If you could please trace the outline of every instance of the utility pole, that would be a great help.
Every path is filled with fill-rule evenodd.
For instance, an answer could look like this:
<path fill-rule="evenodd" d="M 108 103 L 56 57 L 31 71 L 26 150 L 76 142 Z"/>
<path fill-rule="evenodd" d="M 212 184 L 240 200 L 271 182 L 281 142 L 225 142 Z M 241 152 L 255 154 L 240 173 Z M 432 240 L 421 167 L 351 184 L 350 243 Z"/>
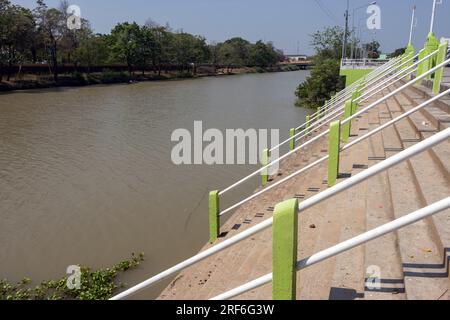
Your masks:
<path fill-rule="evenodd" d="M 345 14 L 345 26 L 344 37 L 342 54 L 342 58 L 343 60 L 346 59 L 347 55 L 347 48 L 348 36 L 348 32 L 349 24 L 348 26 L 349 20 L 349 0 L 347 0 L 347 8 Z"/>
<path fill-rule="evenodd" d="M 434 31 L 435 20 L 436 12 L 437 0 L 433 0 L 433 4 L 432 15 L 431 20 L 430 33 L 433 33 Z"/>
<path fill-rule="evenodd" d="M 412 44 L 413 38 L 413 33 L 415 22 L 416 5 L 413 6 L 413 7 L 411 23 L 410 33 L 409 40 L 409 44 Z"/>

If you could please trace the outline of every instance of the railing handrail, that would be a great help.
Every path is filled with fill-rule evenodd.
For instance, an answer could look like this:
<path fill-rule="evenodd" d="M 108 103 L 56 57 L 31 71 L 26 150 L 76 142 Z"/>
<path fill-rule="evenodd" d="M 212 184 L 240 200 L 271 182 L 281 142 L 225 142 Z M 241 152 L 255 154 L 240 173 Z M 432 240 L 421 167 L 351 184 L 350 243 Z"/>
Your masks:
<path fill-rule="evenodd" d="M 275 164 L 293 154 L 299 150 L 316 141 L 320 138 L 325 136 L 329 132 L 325 132 L 325 134 L 320 135 L 307 142 L 301 146 L 294 149 L 282 156 L 249 175 L 243 178 L 237 182 L 230 186 L 224 189 L 219 192 L 219 197 L 231 190 L 259 174 L 263 172 Z M 296 134 L 287 141 L 294 139 L 300 135 L 305 133 L 310 130 L 316 130 L 319 128 L 315 128 L 316 123 L 311 126 L 311 127 L 300 132 Z M 336 112 L 341 111 L 335 109 L 332 113 L 327 115 L 326 118 L 328 118 L 336 114 Z M 422 59 L 425 60 L 426 58 Z M 342 114 L 338 115 L 339 116 Z"/>
<path fill-rule="evenodd" d="M 299 205 L 299 211 L 300 213 L 353 187 L 370 178 L 395 166 L 433 147 L 450 138 L 450 127 L 442 132 L 438 133 L 433 136 L 370 168 L 326 190 L 321 193 L 306 200 Z M 169 277 L 187 268 L 250 237 L 272 226 L 273 224 L 273 217 L 231 238 L 226 240 L 207 250 L 139 284 L 112 298 L 111 300 L 120 300 L 143 290 L 148 287 Z"/>
<path fill-rule="evenodd" d="M 424 108 L 430 104 L 445 96 L 450 94 L 450 89 L 434 97 L 414 108 L 402 114 L 396 118 L 388 122 L 355 140 L 347 144 L 339 150 L 342 152 L 345 151 L 357 144 L 371 137 L 385 129 L 409 116 Z M 252 200 L 260 196 L 294 178 L 310 170 L 320 164 L 329 159 L 329 155 L 326 155 L 303 168 L 293 173 L 279 181 L 256 193 L 251 195 L 246 199 L 234 205 L 227 210 L 231 211 L 239 207 L 247 202 Z"/>
<path fill-rule="evenodd" d="M 365 86 L 360 90 L 364 90 L 380 79 L 376 77 L 382 77 L 386 75 L 394 68 L 399 68 L 410 61 L 418 57 L 417 55 L 411 58 L 407 56 L 392 60 L 388 63 L 376 69 L 366 76 Z M 324 114 L 333 109 L 341 103 L 345 102 L 349 98 L 356 88 L 364 82 L 362 78 L 352 84 L 341 91 L 335 96 L 330 100 L 330 105 L 325 105 L 321 107 L 323 108 L 326 106 L 328 110 L 320 110 L 313 114 L 314 117 L 310 118 L 310 122 L 315 120 L 322 114 Z M 271 148 L 270 151 L 274 150 L 289 142 L 290 138 L 277 146 Z M 298 130 L 305 127 L 306 123 L 305 123 L 300 126 L 294 129 Z M 397 63 L 402 63 L 404 59 L 409 59 L 401 65 L 397 67 Z"/>
<path fill-rule="evenodd" d="M 449 197 L 388 223 L 365 233 L 322 251 L 302 260 L 297 263 L 297 271 L 300 271 L 355 248 L 370 242 L 391 233 L 428 218 L 450 208 L 450 197 Z M 227 300 L 267 284 L 271 282 L 273 278 L 273 274 L 271 273 L 211 299 L 212 300 Z"/>
<path fill-rule="evenodd" d="M 450 62 L 450 58 L 442 63 L 426 72 L 397 89 L 376 101 L 365 108 L 357 112 L 341 122 L 344 125 L 382 103 L 392 97 L 399 93 L 408 88 L 419 81 L 425 78 L 429 75 L 434 73 L 441 68 Z M 248 180 L 252 177 L 263 172 L 275 164 L 276 164 L 298 151 L 315 142 L 329 134 L 330 130 L 328 129 L 322 133 L 298 147 L 279 158 L 273 161 L 267 165 L 263 167 L 257 171 L 226 189 L 224 191 L 228 191 L 231 189 Z M 229 208 L 221 212 L 220 215 L 221 216 L 235 209 L 238 205 L 234 205 Z M 250 197 L 245 201 L 238 202 L 242 205 L 247 202 Z M 224 193 L 224 192 L 219 193 L 220 195 Z"/>

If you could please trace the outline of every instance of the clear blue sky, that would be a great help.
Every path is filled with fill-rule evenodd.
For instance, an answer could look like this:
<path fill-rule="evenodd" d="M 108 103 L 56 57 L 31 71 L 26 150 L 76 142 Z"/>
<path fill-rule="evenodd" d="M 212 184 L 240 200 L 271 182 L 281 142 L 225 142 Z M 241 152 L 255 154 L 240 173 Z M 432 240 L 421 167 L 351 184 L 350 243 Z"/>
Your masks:
<path fill-rule="evenodd" d="M 149 18 L 161 24 L 168 22 L 175 29 L 182 29 L 187 32 L 204 36 L 210 41 L 222 41 L 235 36 L 241 36 L 252 41 L 260 40 L 273 41 L 277 47 L 288 53 L 296 53 L 298 41 L 300 45 L 300 53 L 312 54 L 309 44 L 309 34 L 327 25 L 344 24 L 344 12 L 347 0 L 318 0 L 328 12 L 328 14 L 321 9 L 316 0 L 123 0 L 69 0 L 71 4 L 75 4 L 81 7 L 83 17 L 89 20 L 96 32 L 107 33 L 117 22 L 132 21 L 143 23 Z M 411 11 L 411 7 L 416 3 L 418 8 L 418 26 L 416 30 L 415 43 L 416 47 L 422 47 L 429 29 L 432 4 L 432 0 L 381 0 L 377 2 L 382 10 L 382 29 L 374 35 L 366 31 L 364 40 L 371 40 L 374 36 L 382 45 L 382 51 L 389 52 L 406 45 L 408 40 Z M 450 37 L 450 0 L 443 0 L 443 4 L 439 6 L 435 32 L 438 37 L 445 36 Z M 12 3 L 34 8 L 35 0 L 12 0 Z M 353 8 L 367 4 L 371 0 L 351 0 L 349 5 Z M 48 6 L 58 6 L 59 0 L 47 0 Z M 358 20 L 366 16 L 364 9 L 359 11 Z"/>

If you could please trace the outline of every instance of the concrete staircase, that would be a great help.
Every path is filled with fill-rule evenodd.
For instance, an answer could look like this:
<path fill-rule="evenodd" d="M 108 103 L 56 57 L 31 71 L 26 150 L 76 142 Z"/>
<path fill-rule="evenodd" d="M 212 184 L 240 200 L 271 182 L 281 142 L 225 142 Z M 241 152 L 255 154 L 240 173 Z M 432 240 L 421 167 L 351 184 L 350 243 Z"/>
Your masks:
<path fill-rule="evenodd" d="M 344 300 L 357 299 L 380 300 L 424 299 L 437 300 L 450 299 L 449 259 L 450 251 L 450 212 L 447 211 L 343 254 L 300 272 L 298 278 L 298 288 L 297 297 L 302 300 Z M 450 193 L 450 142 L 446 142 L 430 151 L 396 167 L 301 214 L 299 222 L 299 258 L 303 258 L 447 197 Z M 272 244 L 272 235 L 269 229 L 181 273 L 161 295 L 159 299 L 208 299 L 271 272 Z M 450 100 L 441 100 L 405 120 L 343 153 L 341 158 L 340 181 L 344 180 L 448 127 L 450 120 Z M 270 217 L 276 203 L 295 197 L 301 201 L 326 189 L 327 163 L 303 175 L 298 177 L 240 208 L 223 227 L 225 233 L 220 242 Z M 353 122 L 351 140 L 361 136 L 423 102 L 433 95 L 425 86 L 417 86 L 393 98 Z M 328 150 L 325 139 L 283 162 L 281 175 L 273 179 L 276 181 L 324 155 Z M 271 299 L 271 284 L 238 297 L 238 299 Z M 366 279 L 375 272 L 381 279 L 379 286 L 374 286 Z M 368 105 L 380 96 L 363 104 Z M 385 94 L 396 88 L 392 86 Z"/>

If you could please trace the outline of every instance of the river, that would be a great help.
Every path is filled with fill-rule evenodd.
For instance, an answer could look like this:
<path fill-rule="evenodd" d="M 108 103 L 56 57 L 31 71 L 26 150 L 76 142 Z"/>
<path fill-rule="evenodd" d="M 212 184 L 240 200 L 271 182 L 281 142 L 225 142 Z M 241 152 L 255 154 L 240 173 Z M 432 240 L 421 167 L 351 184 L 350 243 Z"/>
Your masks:
<path fill-rule="evenodd" d="M 171 136 L 174 129 L 183 128 L 193 131 L 194 121 L 202 119 L 204 128 L 231 129 L 243 128 L 280 129 L 282 138 L 286 138 L 290 128 L 304 122 L 307 111 L 294 106 L 294 90 L 308 75 L 307 71 L 230 76 L 177 81 L 149 82 L 130 85 L 99 86 L 16 92 L 0 96 L 0 277 L 16 282 L 26 276 L 32 278 L 35 283 L 64 276 L 67 266 L 80 264 L 96 268 L 107 267 L 129 257 L 132 252 L 145 252 L 146 260 L 140 267 L 123 278 L 128 285 L 138 283 L 196 253 L 208 241 L 208 191 L 226 187 L 258 167 L 252 166 L 175 166 L 171 160 L 172 143 Z M 255 179 L 239 190 L 229 193 L 223 205 L 232 204 L 255 189 L 260 179 Z M 154 298 L 166 286 L 166 282 L 141 294 L 137 298 Z"/>

